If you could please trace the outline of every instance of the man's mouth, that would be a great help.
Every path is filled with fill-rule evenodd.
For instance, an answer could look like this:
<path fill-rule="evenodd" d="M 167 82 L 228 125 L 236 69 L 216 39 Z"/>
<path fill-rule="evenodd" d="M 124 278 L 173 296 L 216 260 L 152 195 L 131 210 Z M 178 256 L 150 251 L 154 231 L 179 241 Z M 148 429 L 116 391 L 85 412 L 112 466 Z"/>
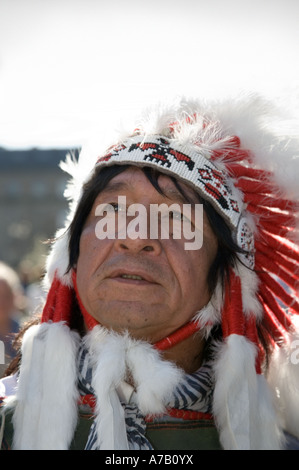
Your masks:
<path fill-rule="evenodd" d="M 155 284 L 156 282 L 148 273 L 138 272 L 134 272 L 134 269 L 130 270 L 130 271 L 126 269 L 122 270 L 120 270 L 122 269 L 109 273 L 109 278 L 112 279 L 120 281 L 123 280 L 123 281 L 134 282 L 142 284 Z"/>
<path fill-rule="evenodd" d="M 142 280 L 144 280 L 144 278 L 139 275 L 123 274 L 118 277 L 120 277 L 124 279 Z"/>

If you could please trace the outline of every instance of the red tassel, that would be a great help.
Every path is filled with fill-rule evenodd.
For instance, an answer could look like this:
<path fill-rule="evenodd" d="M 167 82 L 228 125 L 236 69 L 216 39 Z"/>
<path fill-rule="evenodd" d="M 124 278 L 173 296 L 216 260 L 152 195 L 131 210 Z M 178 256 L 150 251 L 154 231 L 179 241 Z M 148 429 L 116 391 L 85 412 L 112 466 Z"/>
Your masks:
<path fill-rule="evenodd" d="M 290 287 L 293 289 L 297 290 L 299 286 L 298 282 L 298 278 L 295 277 L 295 278 L 285 271 L 278 265 L 273 261 L 259 252 L 260 253 L 256 253 L 255 257 L 256 263 L 256 268 L 260 270 L 260 269 L 268 271 L 277 276 L 282 280 Z"/>
<path fill-rule="evenodd" d="M 248 203 L 256 207 L 271 208 L 276 208 L 282 211 L 289 211 L 293 213 L 296 212 L 297 207 L 292 201 L 281 199 L 275 197 L 271 197 L 249 192 L 245 193 L 244 191 L 244 202 Z M 266 212 L 269 209 L 265 209 Z"/>
<path fill-rule="evenodd" d="M 290 236 L 290 232 L 295 228 L 293 227 L 282 227 L 280 226 L 276 223 L 270 223 L 266 221 L 261 218 L 259 221 L 259 226 L 261 227 L 268 232 L 273 235 L 276 235 L 282 237 L 286 237 Z"/>
<path fill-rule="evenodd" d="M 259 206 L 255 206 L 249 202 L 248 201 L 247 208 L 248 210 L 253 213 L 262 216 L 266 219 L 266 221 L 271 223 L 271 222 L 277 225 L 281 225 L 285 227 L 291 227 L 295 228 L 298 221 L 298 218 L 293 215 L 289 214 L 285 214 L 280 212 L 273 211 L 268 208 Z"/>
<path fill-rule="evenodd" d="M 263 194 L 271 194 L 274 190 L 274 185 L 271 183 L 267 181 L 263 181 L 251 179 L 249 179 L 241 177 L 236 181 L 235 186 L 242 190 L 242 192 L 247 193 L 254 194 L 258 193 L 256 197 L 260 199 L 260 195 Z"/>
<path fill-rule="evenodd" d="M 290 317 L 285 312 L 282 307 L 278 304 L 275 298 L 269 290 L 265 287 L 260 291 L 260 295 L 263 300 L 263 303 L 266 304 L 273 313 L 277 319 L 277 320 L 282 326 L 284 329 L 288 330 L 292 327 L 292 323 Z"/>
<path fill-rule="evenodd" d="M 296 313 L 299 313 L 299 303 L 289 294 L 286 291 L 276 280 L 265 271 L 260 271 L 259 270 L 258 275 L 263 283 L 265 283 L 275 296 L 281 300 L 287 307 L 291 307 Z"/>
<path fill-rule="evenodd" d="M 73 301 L 72 290 L 69 286 L 66 286 L 55 276 L 49 291 L 43 311 L 41 322 L 46 322 L 50 321 L 57 322 L 63 321 L 69 324 L 71 316 L 72 310 Z"/>
<path fill-rule="evenodd" d="M 226 164 L 227 170 L 228 170 L 232 177 L 237 178 L 246 177 L 261 181 L 264 180 L 269 180 L 271 177 L 271 173 L 263 170 L 246 167 L 242 165 L 234 164 Z"/>
<path fill-rule="evenodd" d="M 261 366 L 264 360 L 265 354 L 263 349 L 259 341 L 257 329 L 256 324 L 256 319 L 254 315 L 250 315 L 249 317 L 246 317 L 246 336 L 250 341 L 256 345 L 257 349 L 257 354 L 255 368 L 256 366 L 256 372 L 257 374 L 261 374 Z"/>
<path fill-rule="evenodd" d="M 264 351 L 259 342 L 255 315 L 245 316 L 243 312 L 242 299 L 241 280 L 231 268 L 229 279 L 226 286 L 225 297 L 222 315 L 222 325 L 223 337 L 225 338 L 233 334 L 244 336 L 251 342 L 256 345 L 257 351 L 255 366 L 257 374 L 261 374 L 261 365 L 264 358 Z"/>
<path fill-rule="evenodd" d="M 273 338 L 276 344 L 278 344 L 283 340 L 286 338 L 286 332 L 276 320 L 276 319 L 271 312 L 268 306 L 264 303 L 262 298 L 260 298 L 262 305 L 263 303 L 264 310 L 263 324 Z"/>
<path fill-rule="evenodd" d="M 232 334 L 244 335 L 245 331 L 245 323 L 243 311 L 242 298 L 241 283 L 240 279 L 231 268 L 229 279 L 226 286 L 224 303 L 222 315 L 222 329 L 224 338 Z"/>
<path fill-rule="evenodd" d="M 54 316 L 53 319 L 54 322 L 65 321 L 69 326 L 70 322 L 72 313 L 73 303 L 73 299 L 72 288 L 64 285 L 61 282 L 57 294 L 57 298 Z"/>
<path fill-rule="evenodd" d="M 299 268 L 298 264 L 297 264 L 292 261 L 287 259 L 282 256 L 276 251 L 268 246 L 264 245 L 264 244 L 257 241 L 255 243 L 256 250 L 262 253 L 268 257 L 271 258 L 278 264 L 289 271 L 291 273 L 295 275 L 298 280 Z"/>
<path fill-rule="evenodd" d="M 58 286 L 58 280 L 55 276 L 50 287 L 50 289 L 47 295 L 47 297 L 46 302 L 44 306 L 41 320 L 42 322 L 46 322 L 50 320 L 52 320 L 54 314 L 56 301 L 56 294 Z"/>
<path fill-rule="evenodd" d="M 280 240 L 276 238 L 268 233 L 262 230 L 261 232 L 260 230 L 260 239 L 275 251 L 279 251 L 282 255 L 288 256 L 287 257 L 299 262 L 299 253 L 298 246 L 295 245 L 288 240 Z"/>

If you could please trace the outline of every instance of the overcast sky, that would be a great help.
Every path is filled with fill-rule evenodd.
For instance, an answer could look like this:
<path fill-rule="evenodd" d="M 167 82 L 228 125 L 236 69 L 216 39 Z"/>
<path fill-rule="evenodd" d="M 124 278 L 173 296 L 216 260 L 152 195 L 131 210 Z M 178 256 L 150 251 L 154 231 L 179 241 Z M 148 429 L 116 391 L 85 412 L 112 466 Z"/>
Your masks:
<path fill-rule="evenodd" d="M 235 90 L 257 90 L 278 98 L 284 93 L 298 93 L 299 79 L 299 0 L 0 0 L 0 145 L 12 148 L 36 146 L 73 147 L 84 143 L 90 127 L 114 124 L 128 116 L 132 116 L 143 107 L 160 99 L 180 95 L 196 97 L 214 96 Z"/>

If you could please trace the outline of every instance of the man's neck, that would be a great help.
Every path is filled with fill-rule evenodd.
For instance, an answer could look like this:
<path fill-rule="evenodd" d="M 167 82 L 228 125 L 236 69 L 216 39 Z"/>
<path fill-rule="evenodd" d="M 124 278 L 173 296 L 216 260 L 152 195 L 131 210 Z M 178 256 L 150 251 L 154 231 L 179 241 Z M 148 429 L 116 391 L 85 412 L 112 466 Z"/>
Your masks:
<path fill-rule="evenodd" d="M 164 359 L 174 362 L 177 366 L 181 368 L 187 373 L 193 373 L 199 369 L 202 364 L 204 357 L 204 353 L 205 341 L 199 331 L 193 334 L 193 335 L 168 349 L 160 353 Z"/>

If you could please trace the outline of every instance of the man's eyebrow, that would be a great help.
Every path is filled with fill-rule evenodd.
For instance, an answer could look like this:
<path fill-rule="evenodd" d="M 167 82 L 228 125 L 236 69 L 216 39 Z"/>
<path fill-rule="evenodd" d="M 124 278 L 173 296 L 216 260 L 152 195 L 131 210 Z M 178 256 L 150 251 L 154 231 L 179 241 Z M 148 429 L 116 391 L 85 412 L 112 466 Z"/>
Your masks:
<path fill-rule="evenodd" d="M 196 201 L 194 195 L 193 197 L 189 194 L 186 191 L 184 196 L 178 189 L 174 188 L 170 188 L 166 187 L 167 188 L 162 188 L 163 194 L 170 199 L 173 200 L 184 203 L 195 203 Z"/>
<path fill-rule="evenodd" d="M 195 196 L 188 193 L 187 192 L 185 197 L 178 189 L 174 187 L 170 187 L 166 186 L 167 187 L 160 187 L 162 194 L 169 199 L 173 201 L 184 203 L 197 203 Z M 101 192 L 100 194 L 104 194 L 115 193 L 115 192 L 120 193 L 127 190 L 134 190 L 134 185 L 126 182 L 116 181 L 111 180 Z"/>
<path fill-rule="evenodd" d="M 133 186 L 125 182 L 110 181 L 106 186 L 101 192 L 100 194 L 104 193 L 108 193 L 119 192 L 133 188 Z"/>

